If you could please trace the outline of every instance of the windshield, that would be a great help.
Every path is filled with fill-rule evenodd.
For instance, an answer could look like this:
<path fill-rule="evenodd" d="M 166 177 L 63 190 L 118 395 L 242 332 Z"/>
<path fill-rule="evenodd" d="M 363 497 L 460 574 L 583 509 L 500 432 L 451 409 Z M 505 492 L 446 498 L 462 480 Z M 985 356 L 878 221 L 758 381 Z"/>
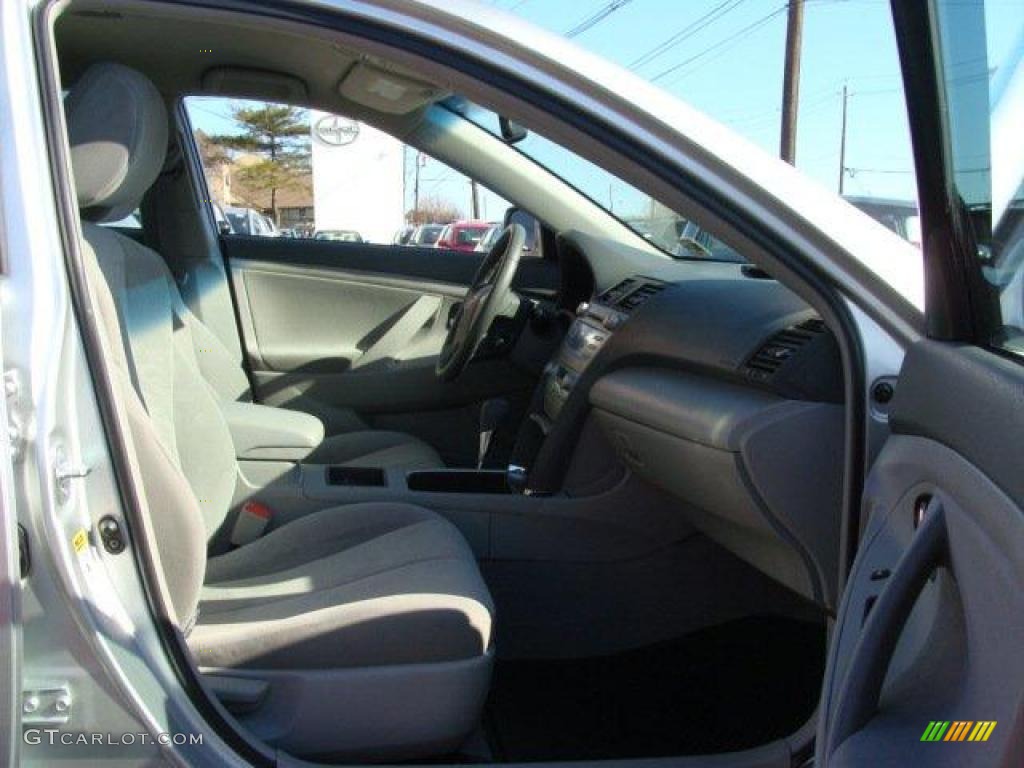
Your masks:
<path fill-rule="evenodd" d="M 498 226 L 493 226 L 483 236 L 478 244 L 478 248 L 485 248 L 489 249 L 492 244 L 496 241 L 503 228 Z"/>
<path fill-rule="evenodd" d="M 487 227 L 477 227 L 473 228 L 461 228 L 457 230 L 457 242 L 461 244 L 477 244 L 489 230 Z"/>
<path fill-rule="evenodd" d="M 673 258 L 692 258 L 738 262 L 747 261 L 730 247 L 693 222 L 605 170 L 565 148 L 532 131 L 513 145 L 515 149 L 572 187 L 613 216 L 639 236 Z M 502 138 L 497 114 L 457 97 L 453 97 L 443 102 L 446 108 L 464 117 L 496 137 Z"/>
<path fill-rule="evenodd" d="M 417 236 L 416 241 L 421 244 L 432 244 L 436 242 L 441 234 L 442 227 L 423 227 Z"/>
<path fill-rule="evenodd" d="M 228 211 L 226 215 L 233 229 L 237 232 L 248 233 L 249 229 L 247 217 L 241 213 Z"/>

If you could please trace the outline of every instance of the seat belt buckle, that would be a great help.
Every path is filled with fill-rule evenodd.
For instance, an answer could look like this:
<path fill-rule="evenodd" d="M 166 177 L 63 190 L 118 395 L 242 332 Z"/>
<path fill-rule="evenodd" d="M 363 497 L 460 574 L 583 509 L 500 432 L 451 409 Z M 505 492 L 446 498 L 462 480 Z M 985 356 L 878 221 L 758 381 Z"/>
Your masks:
<path fill-rule="evenodd" d="M 272 517 L 272 512 L 269 507 L 257 501 L 250 500 L 244 503 L 240 509 L 231 534 L 230 541 L 234 546 L 242 546 L 258 539 L 264 532 L 268 526 Z"/>

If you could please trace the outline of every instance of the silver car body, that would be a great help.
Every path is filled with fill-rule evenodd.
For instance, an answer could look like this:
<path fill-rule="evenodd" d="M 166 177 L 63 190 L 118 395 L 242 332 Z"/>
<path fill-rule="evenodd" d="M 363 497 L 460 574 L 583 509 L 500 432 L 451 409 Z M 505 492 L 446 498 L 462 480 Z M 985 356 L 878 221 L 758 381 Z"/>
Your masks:
<path fill-rule="evenodd" d="M 202 733 L 204 745 L 155 745 L 138 753 L 138 765 L 156 757 L 178 765 L 242 766 L 247 762 L 223 742 L 183 688 L 149 612 L 145 585 L 132 558 L 120 558 L 115 574 L 85 545 L 78 551 L 41 542 L 70 542 L 88 526 L 89 509 L 117 507 L 120 497 L 69 291 L 59 206 L 74 210 L 66 188 L 54 199 L 47 134 L 38 88 L 48 50 L 37 56 L 33 29 L 54 7 L 40 0 L 9 0 L 0 5 L 0 192 L 0 244 L 6 300 L 2 320 L 6 388 L 5 417 L 13 427 L 11 445 L 0 448 L 3 535 L 0 550 L 0 763 L 18 762 L 19 713 L 23 712 L 23 692 L 67 686 L 88 730 L 97 732 L 134 730 L 152 737 L 168 732 Z M 567 105 L 619 127 L 635 144 L 763 224 L 767 234 L 789 244 L 844 294 L 866 351 L 865 381 L 897 374 L 906 345 L 919 338 L 923 292 L 921 254 L 863 214 L 725 127 L 634 75 L 491 6 L 466 1 L 340 0 L 300 3 L 307 7 L 366 19 L 460 51 L 561 95 Z M 33 589 L 18 590 L 17 510 L 31 521 Z M 700 208 L 677 191 L 662 188 L 664 202 L 728 232 L 731 227 L 712 210 Z M 778 274 L 793 277 L 791 270 L 738 231 L 732 238 Z M 637 186 L 652 183 L 622 156 L 609 155 L 607 164 Z M 498 94 L 495 106 L 514 114 L 525 108 L 513 95 Z M 608 152 L 593 140 L 582 136 L 577 149 L 586 156 Z M 31 645 L 22 644 L 23 627 L 6 619 L 18 615 L 33 624 Z M 452 71 L 452 83 L 472 96 L 473 82 Z M 872 414 L 869 435 L 884 430 L 884 419 Z M 535 113 L 536 121 L 559 131 L 552 117 Z"/>

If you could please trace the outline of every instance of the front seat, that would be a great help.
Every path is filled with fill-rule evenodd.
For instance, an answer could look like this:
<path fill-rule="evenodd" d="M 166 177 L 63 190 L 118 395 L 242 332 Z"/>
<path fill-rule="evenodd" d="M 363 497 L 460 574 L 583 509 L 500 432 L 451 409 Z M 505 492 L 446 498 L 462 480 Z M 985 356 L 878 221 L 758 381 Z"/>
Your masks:
<path fill-rule="evenodd" d="M 65 103 L 72 163 L 83 234 L 82 253 L 128 425 L 148 508 L 146 520 L 177 625 L 214 689 L 233 692 L 237 716 L 253 733 L 278 747 L 304 755 L 329 755 L 355 760 L 404 760 L 453 751 L 478 724 L 490 679 L 493 604 L 468 544 L 452 524 L 429 510 L 405 504 L 369 503 L 318 510 L 229 553 L 209 557 L 209 544 L 225 526 L 237 471 L 233 444 L 216 395 L 200 373 L 193 330 L 166 265 L 158 254 L 95 222 L 118 217 L 132 209 L 158 174 L 166 144 L 167 126 L 164 104 L 154 85 L 137 72 L 115 63 L 94 64 L 71 89 Z M 244 709 L 237 709 L 239 691 L 245 692 Z"/>
<path fill-rule="evenodd" d="M 410 471 L 443 467 L 444 463 L 434 448 L 416 437 L 400 432 L 369 429 L 352 413 L 351 423 L 345 431 L 323 437 L 323 424 L 316 425 L 322 441 L 302 459 L 307 463 L 318 464 L 343 464 Z M 189 309 L 187 302 L 181 301 L 177 309 L 181 321 L 189 326 L 194 343 L 199 370 L 224 405 L 251 400 L 249 382 L 239 359 L 229 351 L 220 338 Z M 133 209 L 118 200 L 117 213 L 130 213 Z M 101 153 L 89 161 L 101 163 L 108 159 Z M 117 221 L 115 216 L 103 216 L 106 221 Z M 314 415 L 304 414 L 311 421 L 319 421 Z M 110 77 L 101 72 L 88 77 Z M 154 146 L 153 151 L 165 152 L 166 146 L 158 148 Z M 273 409 L 263 408 L 262 412 L 269 415 Z M 139 202 L 134 195 L 130 195 L 136 206 Z"/>

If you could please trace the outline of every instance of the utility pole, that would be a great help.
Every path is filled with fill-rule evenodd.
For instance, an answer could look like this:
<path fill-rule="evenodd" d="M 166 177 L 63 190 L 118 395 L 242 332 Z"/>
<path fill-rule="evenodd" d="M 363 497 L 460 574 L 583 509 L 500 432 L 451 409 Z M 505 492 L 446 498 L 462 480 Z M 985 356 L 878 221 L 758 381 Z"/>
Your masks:
<path fill-rule="evenodd" d="M 844 190 L 846 144 L 847 120 L 848 86 L 844 83 L 842 90 L 842 113 L 839 160 L 839 172 L 838 191 L 841 196 Z"/>
<path fill-rule="evenodd" d="M 417 150 L 415 158 L 414 181 L 413 212 L 414 219 L 419 216 L 419 193 L 420 181 L 421 153 Z"/>
<path fill-rule="evenodd" d="M 470 179 L 471 197 L 471 205 L 472 219 L 477 220 L 480 218 L 479 203 L 478 186 L 475 179 Z"/>
<path fill-rule="evenodd" d="M 800 64 L 802 43 L 803 9 L 803 0 L 789 0 L 788 5 L 786 44 L 785 50 L 780 147 L 780 157 L 787 162 L 795 165 L 797 124 L 799 97 Z"/>

